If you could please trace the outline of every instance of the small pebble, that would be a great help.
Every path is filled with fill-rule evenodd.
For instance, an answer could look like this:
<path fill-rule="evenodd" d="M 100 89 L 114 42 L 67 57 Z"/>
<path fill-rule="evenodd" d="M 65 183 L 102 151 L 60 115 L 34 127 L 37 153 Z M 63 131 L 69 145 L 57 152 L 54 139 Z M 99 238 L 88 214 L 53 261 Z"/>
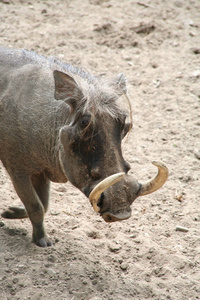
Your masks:
<path fill-rule="evenodd" d="M 192 52 L 195 54 L 200 54 L 200 48 L 192 48 Z"/>
<path fill-rule="evenodd" d="M 189 231 L 189 229 L 185 227 L 180 226 L 176 226 L 176 231 L 187 232 Z"/>
<path fill-rule="evenodd" d="M 194 150 L 194 156 L 195 154 L 196 158 L 200 160 L 200 151 L 197 149 Z"/>
<path fill-rule="evenodd" d="M 5 224 L 3 221 L 0 221 L 0 227 L 3 227 Z"/>
<path fill-rule="evenodd" d="M 120 250 L 121 249 L 121 245 L 119 244 L 110 244 L 109 246 L 109 250 L 112 252 L 116 252 Z"/>
<path fill-rule="evenodd" d="M 194 71 L 192 75 L 195 77 L 199 78 L 200 76 L 200 70 L 195 70 L 197 71 Z"/>
<path fill-rule="evenodd" d="M 47 261 L 54 263 L 56 261 L 56 257 L 53 255 L 49 255 L 47 259 L 49 260 Z"/>
<path fill-rule="evenodd" d="M 16 277 L 14 278 L 13 279 L 13 283 L 15 284 L 20 280 Z"/>
<path fill-rule="evenodd" d="M 120 268 L 124 271 L 126 271 L 128 267 L 128 264 L 126 262 L 122 262 L 120 266 Z"/>
<path fill-rule="evenodd" d="M 56 275 L 56 271 L 51 268 L 49 268 L 48 267 L 47 272 L 50 276 L 52 276 Z"/>

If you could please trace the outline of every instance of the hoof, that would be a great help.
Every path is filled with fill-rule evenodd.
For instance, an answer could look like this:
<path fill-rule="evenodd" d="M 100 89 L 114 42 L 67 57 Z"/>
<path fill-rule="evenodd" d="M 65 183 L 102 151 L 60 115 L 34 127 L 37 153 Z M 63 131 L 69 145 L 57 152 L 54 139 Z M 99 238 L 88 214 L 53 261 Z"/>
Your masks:
<path fill-rule="evenodd" d="M 24 207 L 22 206 L 18 206 L 20 207 L 9 207 L 9 209 L 4 211 L 1 215 L 3 218 L 12 219 L 18 219 L 27 218 L 28 216 L 26 211 Z"/>
<path fill-rule="evenodd" d="M 35 244 L 40 247 L 44 247 L 53 246 L 53 244 L 51 240 L 47 237 L 42 237 L 44 238 L 40 238 L 38 241 L 34 241 Z"/>

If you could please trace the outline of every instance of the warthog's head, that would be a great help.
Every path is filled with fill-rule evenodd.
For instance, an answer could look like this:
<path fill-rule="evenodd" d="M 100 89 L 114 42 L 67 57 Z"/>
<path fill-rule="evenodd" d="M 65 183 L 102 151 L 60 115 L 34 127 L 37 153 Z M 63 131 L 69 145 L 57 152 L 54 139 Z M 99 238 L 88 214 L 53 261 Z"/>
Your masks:
<path fill-rule="evenodd" d="M 130 123 L 126 123 L 126 114 L 116 103 L 117 99 L 126 92 L 126 87 L 124 75 L 119 75 L 116 79 L 108 83 L 98 78 L 86 79 L 78 75 L 72 77 L 59 71 L 54 71 L 55 87 L 55 98 L 58 100 L 64 100 L 71 108 L 70 115 L 65 126 L 60 129 L 60 160 L 63 169 L 69 181 L 86 195 L 89 199 L 95 211 L 100 213 L 106 222 L 110 222 L 128 219 L 131 215 L 131 210 L 130 206 L 137 197 L 151 193 L 160 188 L 166 182 L 168 175 L 168 171 L 165 165 L 160 162 L 153 162 L 158 168 L 158 173 L 154 178 L 145 184 L 141 184 L 134 178 L 128 175 L 130 167 L 123 157 L 121 149 L 121 142 L 131 127 Z"/>

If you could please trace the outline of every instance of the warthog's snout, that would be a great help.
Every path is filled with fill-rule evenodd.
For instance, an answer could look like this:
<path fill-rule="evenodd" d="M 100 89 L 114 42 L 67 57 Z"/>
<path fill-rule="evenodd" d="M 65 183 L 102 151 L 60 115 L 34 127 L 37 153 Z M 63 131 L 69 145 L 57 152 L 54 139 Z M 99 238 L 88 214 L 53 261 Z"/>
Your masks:
<path fill-rule="evenodd" d="M 91 192 L 89 196 L 90 201 L 92 204 L 95 211 L 100 213 L 103 218 L 106 222 L 112 222 L 119 221 L 127 219 L 131 216 L 131 210 L 130 206 L 137 197 L 146 195 L 152 193 L 160 188 L 166 181 L 168 177 L 168 170 L 164 163 L 156 161 L 152 162 L 158 169 L 158 171 L 154 178 L 150 180 L 145 183 L 141 184 L 134 178 L 124 173 L 120 173 L 114 174 L 106 178 L 99 183 Z"/>

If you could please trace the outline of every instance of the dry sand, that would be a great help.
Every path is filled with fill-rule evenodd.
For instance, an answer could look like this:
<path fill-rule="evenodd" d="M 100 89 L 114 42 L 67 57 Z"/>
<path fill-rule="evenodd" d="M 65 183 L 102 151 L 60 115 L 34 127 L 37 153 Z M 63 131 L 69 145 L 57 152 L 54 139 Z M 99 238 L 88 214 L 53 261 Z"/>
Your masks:
<path fill-rule="evenodd" d="M 40 248 L 31 243 L 31 225 L 29 220 L 10 220 L 0 219 L 0 299 L 62 300 L 105 300 L 156 299 L 189 300 L 200 299 L 200 4 L 199 0 L 174 1 L 147 0 L 139 1 L 111 0 L 37 1 L 0 0 L 0 44 L 8 47 L 29 49 L 46 56 L 54 55 L 63 60 L 88 69 L 93 74 L 100 75 L 104 74 L 111 77 L 123 71 L 128 80 L 133 113 L 133 129 L 129 137 L 123 144 L 123 154 L 132 166 L 130 173 L 143 182 L 155 174 L 156 169 L 151 163 L 152 159 L 162 160 L 169 166 L 170 176 L 164 187 L 155 193 L 138 199 L 132 205 L 133 214 L 129 220 L 118 223 L 107 224 L 93 210 L 87 198 L 69 183 L 65 184 L 52 184 L 50 207 L 45 219 L 47 232 L 55 243 L 55 247 Z M 19 201 L 4 167 L 0 166 L 0 175 L 1 211 Z M 177 226 L 189 228 L 187 232 L 176 230 Z"/>

